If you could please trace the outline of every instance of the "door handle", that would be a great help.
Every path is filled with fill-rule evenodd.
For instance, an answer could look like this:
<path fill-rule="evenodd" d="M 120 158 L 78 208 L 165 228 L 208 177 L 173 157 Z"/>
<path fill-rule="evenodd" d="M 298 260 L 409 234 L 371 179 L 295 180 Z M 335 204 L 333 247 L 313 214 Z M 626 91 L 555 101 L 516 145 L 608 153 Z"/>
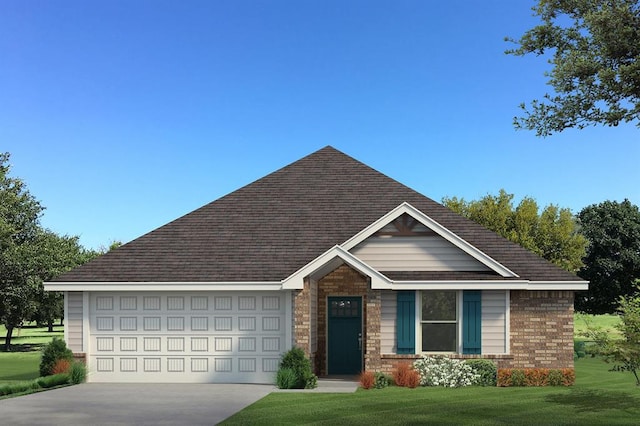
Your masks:
<path fill-rule="evenodd" d="M 358 333 L 358 349 L 361 350 L 362 350 L 362 333 Z"/>

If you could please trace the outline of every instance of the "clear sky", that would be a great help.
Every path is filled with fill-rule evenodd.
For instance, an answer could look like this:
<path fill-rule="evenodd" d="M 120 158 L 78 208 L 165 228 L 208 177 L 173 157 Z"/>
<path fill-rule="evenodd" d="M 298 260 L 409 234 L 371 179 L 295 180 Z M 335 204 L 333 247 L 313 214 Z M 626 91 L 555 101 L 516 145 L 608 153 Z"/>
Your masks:
<path fill-rule="evenodd" d="M 41 224 L 59 233 L 80 236 L 82 245 L 95 248 L 115 240 L 126 242 L 329 144 L 438 201 L 445 195 L 475 199 L 503 188 L 518 198 L 531 195 L 542 206 L 551 203 L 577 211 L 606 199 L 640 203 L 640 130 L 632 125 L 569 131 L 544 139 L 511 126 L 520 103 L 544 95 L 546 62 L 543 58 L 505 56 L 505 36 L 517 37 L 537 22 L 531 12 L 532 1 L 417 1 L 293 0 L 289 1 L 31 0 L 0 1 L 0 151 L 11 152 L 12 174 L 25 180 L 34 196 L 47 208 Z"/>

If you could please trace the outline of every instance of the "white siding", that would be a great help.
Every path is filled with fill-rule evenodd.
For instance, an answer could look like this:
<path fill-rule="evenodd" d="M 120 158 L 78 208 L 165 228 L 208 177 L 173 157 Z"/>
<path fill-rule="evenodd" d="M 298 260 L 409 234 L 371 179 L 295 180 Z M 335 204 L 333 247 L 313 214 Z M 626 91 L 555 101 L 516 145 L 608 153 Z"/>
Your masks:
<path fill-rule="evenodd" d="M 486 290 L 482 292 L 482 321 L 482 354 L 503 354 L 507 352 L 506 347 L 506 325 L 507 315 L 506 292 L 501 290 L 493 291 Z"/>
<path fill-rule="evenodd" d="M 67 335 L 67 346 L 74 352 L 83 352 L 83 292 L 67 292 L 67 321 L 65 326 L 68 330 Z"/>
<path fill-rule="evenodd" d="M 393 237 L 370 237 L 352 249 L 351 253 L 359 258 L 372 267 L 380 271 L 486 271 L 490 269 L 440 236 L 404 237 L 395 236 Z"/>
<path fill-rule="evenodd" d="M 396 351 L 396 314 L 397 296 L 396 292 L 390 291 L 383 291 L 381 297 L 381 354 L 394 354 Z"/>

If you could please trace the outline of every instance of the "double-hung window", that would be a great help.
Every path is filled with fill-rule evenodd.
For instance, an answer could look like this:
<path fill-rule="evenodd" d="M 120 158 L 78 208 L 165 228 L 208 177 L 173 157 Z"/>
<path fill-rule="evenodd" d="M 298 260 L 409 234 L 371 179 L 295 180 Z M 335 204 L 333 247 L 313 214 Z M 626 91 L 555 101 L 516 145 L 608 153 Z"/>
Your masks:
<path fill-rule="evenodd" d="M 449 290 L 437 291 L 421 291 L 421 328 L 422 352 L 457 352 L 459 345 L 458 333 L 459 327 L 458 320 L 460 316 L 458 310 L 458 292 Z"/>

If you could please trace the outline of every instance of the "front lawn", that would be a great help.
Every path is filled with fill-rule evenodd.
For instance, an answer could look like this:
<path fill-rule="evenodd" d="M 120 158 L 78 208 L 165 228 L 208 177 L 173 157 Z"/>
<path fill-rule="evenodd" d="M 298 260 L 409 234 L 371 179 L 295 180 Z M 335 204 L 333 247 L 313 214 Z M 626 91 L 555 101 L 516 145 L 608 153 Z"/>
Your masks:
<path fill-rule="evenodd" d="M 0 359 L 0 383 L 9 383 L 34 379 L 39 377 L 39 367 L 41 352 L 41 348 L 55 337 L 63 338 L 63 326 L 56 326 L 53 333 L 49 333 L 46 327 L 42 328 L 38 328 L 34 326 L 28 326 L 15 330 L 12 340 L 12 350 L 9 352 L 3 352 L 6 332 L 5 326 L 0 325 Z"/>
<path fill-rule="evenodd" d="M 363 424 L 475 424 L 479 425 L 502 424 L 637 424 L 640 417 L 640 387 L 636 386 L 632 373 L 608 372 L 609 366 L 599 359 L 587 358 L 576 361 L 576 385 L 568 388 L 551 387 L 533 388 L 491 388 L 473 387 L 453 389 L 441 388 L 425 388 L 411 389 L 392 387 L 381 390 L 360 390 L 352 394 L 273 393 L 226 420 L 224 425 L 247 424 Z"/>

